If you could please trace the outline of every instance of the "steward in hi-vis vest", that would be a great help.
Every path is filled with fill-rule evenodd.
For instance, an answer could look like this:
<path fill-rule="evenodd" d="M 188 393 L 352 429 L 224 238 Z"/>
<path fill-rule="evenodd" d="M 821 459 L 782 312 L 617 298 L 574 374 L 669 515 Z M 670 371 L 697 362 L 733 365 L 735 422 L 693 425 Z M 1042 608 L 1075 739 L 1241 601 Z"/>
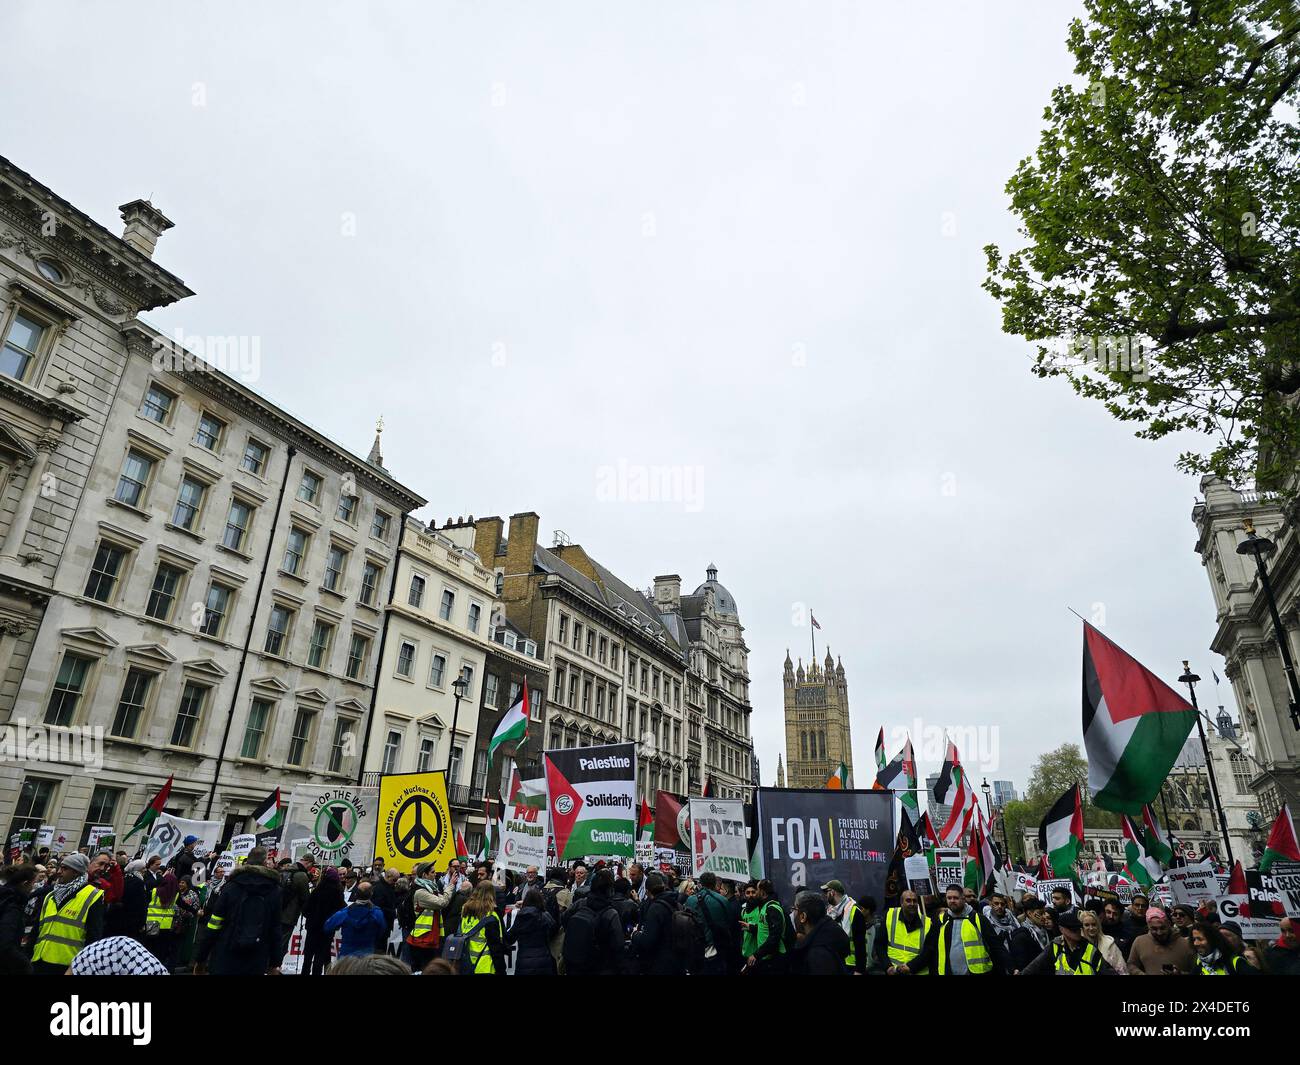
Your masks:
<path fill-rule="evenodd" d="M 794 933 L 783 908 L 775 897 L 772 881 L 764 879 L 757 886 L 758 897 L 753 907 L 742 914 L 743 931 L 742 948 L 745 966 L 756 975 L 775 975 L 785 973 L 787 965 L 787 937 Z"/>
<path fill-rule="evenodd" d="M 844 885 L 840 880 L 832 880 L 821 887 L 828 903 L 828 916 L 839 924 L 849 940 L 849 950 L 845 960 L 849 969 L 855 973 L 865 975 L 870 961 L 867 955 L 867 913 L 854 899 L 847 895 Z"/>
<path fill-rule="evenodd" d="M 900 905 L 887 910 L 883 921 L 876 934 L 875 949 L 878 966 L 888 975 L 911 975 L 922 971 L 924 965 L 923 954 L 931 923 L 920 907 L 920 899 L 916 892 L 907 889 L 900 895 Z"/>
<path fill-rule="evenodd" d="M 998 937 L 975 909 L 965 903 L 963 889 L 954 883 L 945 891 L 946 907 L 932 924 L 928 936 L 924 963 L 931 973 L 942 976 L 954 975 L 987 975 L 1005 972 L 1005 952 Z"/>
<path fill-rule="evenodd" d="M 1021 975 L 1112 975 L 1115 971 L 1104 959 L 1099 948 L 1083 938 L 1081 922 L 1076 912 L 1068 911 L 1058 916 L 1057 923 L 1062 935 L 1051 941 L 1047 949 L 1021 971 Z"/>
<path fill-rule="evenodd" d="M 58 880 L 46 894 L 40 907 L 32 956 L 32 973 L 40 975 L 63 975 L 81 948 L 102 937 L 104 916 L 103 891 L 88 882 L 89 860 L 83 855 L 74 852 L 63 859 L 57 872 Z"/>

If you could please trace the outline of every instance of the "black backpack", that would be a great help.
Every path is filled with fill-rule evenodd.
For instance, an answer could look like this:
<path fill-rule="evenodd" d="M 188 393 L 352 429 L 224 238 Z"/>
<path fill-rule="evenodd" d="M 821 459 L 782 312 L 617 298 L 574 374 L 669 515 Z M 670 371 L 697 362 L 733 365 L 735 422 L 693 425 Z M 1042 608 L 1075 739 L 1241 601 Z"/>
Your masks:
<path fill-rule="evenodd" d="M 670 942 L 675 955 L 688 966 L 696 965 L 704 957 L 707 941 L 706 930 L 702 919 L 696 910 L 683 906 L 672 911 L 670 929 Z"/>
<path fill-rule="evenodd" d="M 397 918 L 404 936 L 410 935 L 414 927 L 417 917 L 414 898 L 416 889 L 412 888 L 402 899 L 397 909 Z"/>
<path fill-rule="evenodd" d="M 268 898 L 262 894 L 241 893 L 242 897 L 224 924 L 227 935 L 228 948 L 234 955 L 245 956 L 267 948 L 266 935 L 268 911 Z"/>
<path fill-rule="evenodd" d="M 442 948 L 442 957 L 451 963 L 457 975 L 472 975 L 474 970 L 474 960 L 470 947 L 472 938 L 482 929 L 489 917 L 485 916 L 472 925 L 467 931 L 454 934 L 447 937 Z"/>
<path fill-rule="evenodd" d="M 587 970 L 595 969 L 600 953 L 598 938 L 600 916 L 584 902 L 573 909 L 565 925 L 565 935 L 562 954 L 566 967 Z"/>

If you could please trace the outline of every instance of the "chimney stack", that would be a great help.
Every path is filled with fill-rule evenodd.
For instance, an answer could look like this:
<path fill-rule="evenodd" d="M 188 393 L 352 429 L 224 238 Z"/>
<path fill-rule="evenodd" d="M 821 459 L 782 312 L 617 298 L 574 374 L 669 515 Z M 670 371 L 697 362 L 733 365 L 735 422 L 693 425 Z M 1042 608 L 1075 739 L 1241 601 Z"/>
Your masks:
<path fill-rule="evenodd" d="M 123 205 L 119 209 L 125 225 L 122 239 L 147 257 L 152 258 L 158 239 L 162 232 L 173 227 L 173 223 L 149 202 L 144 200 L 135 200 Z"/>

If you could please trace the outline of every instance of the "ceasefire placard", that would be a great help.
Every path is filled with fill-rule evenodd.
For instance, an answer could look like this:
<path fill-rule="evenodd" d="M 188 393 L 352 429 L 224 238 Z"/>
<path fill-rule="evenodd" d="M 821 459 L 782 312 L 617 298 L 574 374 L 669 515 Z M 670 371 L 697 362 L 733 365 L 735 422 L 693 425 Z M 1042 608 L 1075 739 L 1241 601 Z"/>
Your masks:
<path fill-rule="evenodd" d="M 445 871 L 455 855 L 455 845 L 444 774 L 441 770 L 432 772 L 384 775 L 380 778 L 377 827 L 374 855 L 384 858 L 386 867 L 409 873 L 422 863 L 433 861 L 436 871 Z"/>

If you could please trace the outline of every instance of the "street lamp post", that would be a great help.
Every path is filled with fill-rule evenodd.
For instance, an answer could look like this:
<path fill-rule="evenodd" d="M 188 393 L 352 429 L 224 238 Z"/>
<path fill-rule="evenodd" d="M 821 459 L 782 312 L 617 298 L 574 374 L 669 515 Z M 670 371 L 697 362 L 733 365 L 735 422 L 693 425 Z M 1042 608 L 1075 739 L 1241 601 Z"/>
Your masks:
<path fill-rule="evenodd" d="M 1242 523 L 1248 537 L 1235 548 L 1239 555 L 1253 555 L 1272 618 L 1275 637 L 1281 656 L 1290 694 L 1290 715 L 1295 729 L 1300 731 L 1300 682 L 1297 677 L 1264 559 L 1276 550 L 1274 543 L 1267 538 L 1256 535 L 1252 520 L 1247 519 Z"/>
<path fill-rule="evenodd" d="M 455 784 L 451 779 L 451 771 L 452 757 L 455 747 L 455 741 L 458 718 L 459 706 L 468 686 L 463 671 L 452 685 L 455 699 L 452 724 L 446 766 L 446 770 L 449 786 Z"/>
<path fill-rule="evenodd" d="M 982 781 L 981 789 L 984 795 L 986 806 L 986 814 L 991 824 L 992 816 L 991 795 L 992 789 L 986 777 Z"/>
<path fill-rule="evenodd" d="M 1220 800 L 1212 760 L 1197 701 L 1195 690 L 1195 685 L 1201 678 L 1191 672 L 1188 660 L 1183 662 L 1185 672 L 1178 680 L 1187 685 L 1195 713 L 1198 732 L 1201 741 L 1213 803 L 1216 809 L 1225 845 L 1228 868 L 1232 867 L 1234 861 L 1225 813 Z"/>

